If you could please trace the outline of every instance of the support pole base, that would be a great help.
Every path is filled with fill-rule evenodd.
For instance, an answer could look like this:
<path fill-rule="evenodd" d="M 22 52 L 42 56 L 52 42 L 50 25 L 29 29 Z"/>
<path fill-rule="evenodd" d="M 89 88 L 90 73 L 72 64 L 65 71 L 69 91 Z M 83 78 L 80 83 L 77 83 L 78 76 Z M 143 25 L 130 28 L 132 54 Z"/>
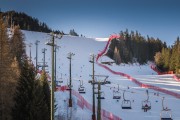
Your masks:
<path fill-rule="evenodd" d="M 94 113 L 92 116 L 92 120 L 96 120 L 96 115 Z"/>
<path fill-rule="evenodd" d="M 72 99 L 69 99 L 69 107 L 72 107 Z"/>

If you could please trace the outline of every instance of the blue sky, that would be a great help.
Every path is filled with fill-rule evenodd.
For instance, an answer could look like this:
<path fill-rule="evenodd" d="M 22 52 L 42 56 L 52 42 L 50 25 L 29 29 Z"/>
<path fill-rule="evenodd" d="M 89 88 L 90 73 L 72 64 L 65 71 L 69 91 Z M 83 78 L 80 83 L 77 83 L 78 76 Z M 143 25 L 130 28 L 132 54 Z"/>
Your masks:
<path fill-rule="evenodd" d="M 2 11 L 14 10 L 20 12 L 24 12 L 33 17 L 37 18 L 41 21 L 46 23 L 50 28 L 55 29 L 63 30 L 64 32 L 68 33 L 70 29 L 75 29 L 78 34 L 82 34 L 89 37 L 108 37 L 114 33 L 119 33 L 122 29 L 123 31 L 127 28 L 129 31 L 131 30 L 135 31 L 136 30 L 140 32 L 144 36 L 148 35 L 156 38 L 160 38 L 162 41 L 166 41 L 168 45 L 172 45 L 178 36 L 180 36 L 180 0 L 0 0 L 0 7 Z"/>

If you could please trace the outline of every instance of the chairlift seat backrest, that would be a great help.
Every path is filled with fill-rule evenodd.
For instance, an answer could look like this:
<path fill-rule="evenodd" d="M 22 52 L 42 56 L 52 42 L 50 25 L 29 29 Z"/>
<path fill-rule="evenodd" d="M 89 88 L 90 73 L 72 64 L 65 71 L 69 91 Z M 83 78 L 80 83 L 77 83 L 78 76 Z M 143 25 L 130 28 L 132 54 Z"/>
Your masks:
<path fill-rule="evenodd" d="M 174 120 L 171 118 L 161 118 L 161 120 Z"/>
<path fill-rule="evenodd" d="M 113 99 L 121 99 L 121 96 L 113 96 Z"/>
<path fill-rule="evenodd" d="M 86 93 L 86 92 L 84 88 L 82 89 L 78 89 L 79 93 Z"/>
<path fill-rule="evenodd" d="M 105 96 L 104 92 L 100 91 L 99 91 L 101 95 L 101 97 L 97 97 L 97 99 L 105 99 L 105 97 L 103 96 Z M 97 92 L 97 94 L 98 94 L 98 93 Z"/>
<path fill-rule="evenodd" d="M 98 94 L 97 90 L 96 92 L 95 90 L 94 94 Z"/>
<path fill-rule="evenodd" d="M 165 109 L 163 110 L 162 110 L 160 115 L 161 119 L 162 120 L 174 120 L 172 118 L 172 114 L 170 109 Z"/>
<path fill-rule="evenodd" d="M 129 100 L 123 100 L 122 103 L 121 107 L 122 105 L 122 109 L 132 109 L 131 106 L 131 101 Z"/>
<path fill-rule="evenodd" d="M 79 92 L 79 93 L 83 93 L 83 94 L 87 92 L 84 90 L 80 91 Z"/>
<path fill-rule="evenodd" d="M 78 88 L 78 91 L 84 91 L 84 88 Z"/>
<path fill-rule="evenodd" d="M 72 84 L 71 87 L 68 83 L 67 87 L 68 86 L 66 90 L 72 90 L 70 89 L 74 86 Z"/>
<path fill-rule="evenodd" d="M 80 88 L 85 88 L 85 87 L 81 85 Z"/>
<path fill-rule="evenodd" d="M 113 91 L 113 99 L 120 99 L 121 98 L 120 93 L 119 91 Z"/>
<path fill-rule="evenodd" d="M 105 99 L 105 97 L 103 96 L 99 97 L 96 98 L 98 99 Z"/>
<path fill-rule="evenodd" d="M 161 118 L 161 120 L 174 120 L 171 118 Z"/>

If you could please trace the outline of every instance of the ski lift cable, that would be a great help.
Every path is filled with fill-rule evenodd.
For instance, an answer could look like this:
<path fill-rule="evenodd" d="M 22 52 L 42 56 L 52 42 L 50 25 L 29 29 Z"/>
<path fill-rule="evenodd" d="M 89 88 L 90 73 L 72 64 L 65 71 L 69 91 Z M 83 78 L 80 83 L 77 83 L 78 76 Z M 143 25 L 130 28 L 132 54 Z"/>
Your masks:
<path fill-rule="evenodd" d="M 162 98 L 164 95 L 168 95 L 167 94 L 159 92 L 155 92 L 149 91 L 148 92 L 149 96 L 154 97 Z M 141 94 L 141 96 L 143 91 L 143 94 L 145 90 L 142 90 L 145 88 L 138 88 L 138 89 L 133 87 L 129 87 L 136 90 L 136 92 L 135 92 L 133 91 L 129 91 L 127 90 L 126 92 L 134 93 L 137 94 Z M 119 90 L 123 91 L 124 89 L 122 88 L 126 88 L 124 86 L 120 86 Z M 119 88 L 115 87 L 104 85 L 107 87 L 117 89 Z M 173 99 L 173 97 L 166 97 L 169 99 Z M 110 82 L 112 83 L 110 84 L 116 84 L 117 86 L 117 83 Z M 158 96 L 155 96 L 154 94 L 157 93 L 158 93 Z M 138 93 L 137 91 L 140 91 L 142 93 Z M 150 95 L 149 93 L 153 94 L 153 95 Z M 148 89 L 148 90 L 152 90 L 150 89 Z M 146 95 L 145 93 L 144 95 Z M 147 90 L 147 89 L 146 89 L 146 90 Z"/>
<path fill-rule="evenodd" d="M 136 88 L 129 86 L 130 88 L 135 89 L 139 91 L 145 92 L 143 91 L 145 90 L 142 90 L 146 88 L 141 88 L 142 87 Z M 164 93 L 159 93 L 159 95 L 167 95 Z M 110 84 L 116 84 L 117 86 L 117 83 L 110 82 L 112 83 Z M 155 93 L 157 92 L 153 92 L 149 91 L 149 93 Z M 149 88 L 148 90 L 150 90 Z M 124 86 L 123 85 L 123 87 L 124 87 Z"/>
<path fill-rule="evenodd" d="M 113 85 L 119 85 L 119 87 L 124 88 L 126 88 L 124 86 L 120 86 L 119 84 L 111 82 L 111 85 L 115 84 Z M 113 87 L 106 85 L 105 84 L 106 87 L 115 88 L 116 88 L 115 86 Z M 117 89 L 118 89 L 119 88 L 117 88 Z"/>
<path fill-rule="evenodd" d="M 140 89 L 134 88 L 133 87 L 131 88 L 136 90 L 136 92 L 131 90 L 130 92 L 130 90 L 126 90 L 126 92 L 137 94 L 141 94 L 142 95 L 147 96 L 147 93 L 144 93 L 145 89 L 144 91 L 141 87 Z M 156 97 L 161 99 L 164 97 L 162 96 L 166 94 L 160 93 L 159 92 L 159 96 L 156 96 L 153 94 L 157 92 L 149 92 L 148 90 L 148 98 L 147 98 L 149 101 L 149 97 Z M 106 85 L 104 86 L 106 87 L 118 89 L 117 87 L 113 87 Z M 124 91 L 123 87 L 124 88 L 126 88 L 121 86 L 119 88 L 120 91 Z M 172 97 L 168 97 L 168 99 L 172 99 Z M 111 83 L 114 84 L 115 84 L 115 83 Z M 116 85 L 117 85 L 118 84 L 116 84 Z M 146 88 L 146 90 L 147 90 L 147 89 Z M 150 93 L 152 94 L 149 94 Z"/>
<path fill-rule="evenodd" d="M 132 89 L 135 89 L 136 90 L 136 92 L 135 91 L 126 90 L 126 92 L 129 92 L 129 93 L 140 94 L 142 95 L 142 94 L 146 96 L 147 94 L 144 93 L 145 90 L 142 90 L 142 88 L 141 89 L 134 88 L 132 87 Z M 149 96 L 151 96 L 151 97 L 158 97 L 158 98 L 162 98 L 163 95 L 166 95 L 162 93 L 159 93 L 159 96 L 155 96 L 154 93 L 156 93 L 156 92 L 150 92 L 148 91 Z M 124 91 L 124 88 L 126 88 L 124 86 L 121 86 L 119 88 L 120 91 Z M 116 87 L 111 87 L 111 86 L 105 85 L 106 87 L 117 89 Z M 149 93 L 153 94 L 153 95 L 151 95 Z M 112 83 L 112 84 L 115 84 L 115 83 Z M 161 94 L 162 96 L 160 96 Z M 146 89 L 147 90 L 147 89 Z M 143 92 L 143 93 L 142 93 Z"/>

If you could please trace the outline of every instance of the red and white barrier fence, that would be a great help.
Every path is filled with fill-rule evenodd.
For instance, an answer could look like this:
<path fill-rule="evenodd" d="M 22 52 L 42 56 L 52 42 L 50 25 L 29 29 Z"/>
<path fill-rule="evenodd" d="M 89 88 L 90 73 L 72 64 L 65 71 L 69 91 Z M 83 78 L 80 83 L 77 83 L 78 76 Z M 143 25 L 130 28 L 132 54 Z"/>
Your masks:
<path fill-rule="evenodd" d="M 163 72 L 163 73 L 158 70 L 154 64 L 150 64 L 152 65 L 150 66 L 152 70 L 153 69 L 156 73 L 157 71 L 158 75 L 168 74 L 173 74 L 173 77 L 176 81 L 180 82 L 180 78 L 179 78 L 174 74 L 173 73 L 173 71 L 165 72 Z"/>

